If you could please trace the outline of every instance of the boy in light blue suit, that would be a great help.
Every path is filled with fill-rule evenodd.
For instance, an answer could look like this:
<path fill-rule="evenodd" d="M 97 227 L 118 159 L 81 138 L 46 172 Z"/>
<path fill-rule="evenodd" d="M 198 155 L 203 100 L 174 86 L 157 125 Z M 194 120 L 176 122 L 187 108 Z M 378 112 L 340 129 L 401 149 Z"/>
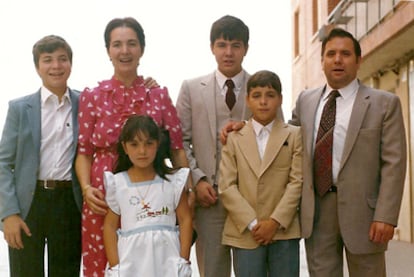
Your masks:
<path fill-rule="evenodd" d="M 35 93 L 10 101 L 7 116 L 0 143 L 0 227 L 9 246 L 10 276 L 44 276 L 44 268 L 45 244 L 47 244 L 48 264 L 48 276 L 70 277 L 79 276 L 81 255 L 80 229 L 82 196 L 72 166 L 76 150 L 77 130 L 78 92 L 67 88 L 67 82 L 72 68 L 72 49 L 62 37 L 51 35 L 38 40 L 33 47 L 33 57 L 36 69 L 42 81 L 42 87 Z"/>

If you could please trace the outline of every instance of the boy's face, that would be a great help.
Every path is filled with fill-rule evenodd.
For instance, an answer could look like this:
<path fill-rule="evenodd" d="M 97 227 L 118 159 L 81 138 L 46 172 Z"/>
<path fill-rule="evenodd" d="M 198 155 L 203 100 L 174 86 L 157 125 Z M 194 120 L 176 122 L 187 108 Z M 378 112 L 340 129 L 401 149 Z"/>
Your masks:
<path fill-rule="evenodd" d="M 37 69 L 38 74 L 42 80 L 43 85 L 49 90 L 54 93 L 58 94 L 65 93 L 67 86 L 67 81 L 70 75 L 71 71 L 71 63 L 68 54 L 64 48 L 59 48 L 51 53 L 44 52 L 40 54 L 39 59 L 39 63 Z"/>
<path fill-rule="evenodd" d="M 262 87 L 261 86 L 251 88 L 250 92 L 246 97 L 246 102 L 252 113 L 255 120 L 263 125 L 266 125 L 276 118 L 277 111 L 280 107 L 282 103 L 282 95 L 277 92 L 276 90 L 269 86 Z"/>
<path fill-rule="evenodd" d="M 230 78 L 236 75 L 241 72 L 243 59 L 247 52 L 248 48 L 241 40 L 225 40 L 222 36 L 221 38 L 216 39 L 213 45 L 211 45 L 211 50 L 216 60 L 218 66 L 218 70 L 227 77 Z"/>

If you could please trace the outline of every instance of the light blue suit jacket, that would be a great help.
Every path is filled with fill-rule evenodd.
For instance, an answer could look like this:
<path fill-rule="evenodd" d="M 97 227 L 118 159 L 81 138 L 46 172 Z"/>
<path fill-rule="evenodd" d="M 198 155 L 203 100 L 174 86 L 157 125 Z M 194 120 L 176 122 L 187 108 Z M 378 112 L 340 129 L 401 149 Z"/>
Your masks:
<path fill-rule="evenodd" d="M 7 115 L 0 144 L 0 218 L 2 222 L 5 217 L 15 214 L 20 214 L 23 219 L 25 219 L 31 206 L 35 190 L 40 161 L 41 123 L 41 99 L 40 90 L 38 92 L 10 101 Z M 78 125 L 77 121 L 79 92 L 73 90 L 69 90 L 72 106 L 73 138 L 74 144 L 73 161 L 75 157 L 78 133 Z M 72 171 L 73 191 L 75 200 L 80 210 L 82 206 L 82 196 L 79 184 L 73 167 Z M 3 224 L 0 222 L 0 229 L 3 230 Z"/>

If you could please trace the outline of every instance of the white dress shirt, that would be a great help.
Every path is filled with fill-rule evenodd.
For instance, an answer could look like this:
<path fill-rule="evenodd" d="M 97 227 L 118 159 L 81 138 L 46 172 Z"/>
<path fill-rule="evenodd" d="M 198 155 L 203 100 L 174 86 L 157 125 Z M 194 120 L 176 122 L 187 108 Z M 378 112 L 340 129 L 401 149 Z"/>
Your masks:
<path fill-rule="evenodd" d="M 345 143 L 346 136 L 349 123 L 352 111 L 353 106 L 359 86 L 358 80 L 356 78 L 347 86 L 338 90 L 340 94 L 340 96 L 336 98 L 336 114 L 333 138 L 332 170 L 333 178 L 333 183 L 336 184 Z M 314 137 L 313 148 L 315 145 L 315 140 L 318 131 L 323 108 L 328 99 L 329 94 L 333 90 L 328 84 L 321 99 L 316 113 L 314 131 Z"/>
<path fill-rule="evenodd" d="M 233 81 L 235 86 L 233 90 L 236 96 L 236 99 L 238 99 L 238 96 L 241 90 L 241 88 L 245 82 L 245 75 L 243 70 L 239 73 L 231 78 L 229 78 L 225 76 L 218 70 L 216 70 L 216 80 L 218 85 L 221 90 L 220 92 L 223 97 L 225 97 L 228 87 L 227 89 L 226 83 L 225 85 L 226 80 L 230 79 Z"/>
<path fill-rule="evenodd" d="M 270 123 L 265 126 L 264 126 L 258 122 L 253 119 L 252 120 L 252 124 L 254 131 L 256 135 L 256 140 L 259 152 L 260 158 L 262 159 L 264 154 L 267 143 L 273 126 L 274 120 Z M 251 231 L 256 224 L 258 223 L 257 219 L 254 219 L 253 221 L 249 223 L 248 228 Z"/>
<path fill-rule="evenodd" d="M 72 118 L 72 107 L 68 89 L 64 94 L 60 103 L 57 96 L 44 87 L 41 87 L 41 138 L 40 155 L 39 180 L 71 180 L 71 170 L 72 166 L 74 149 Z"/>

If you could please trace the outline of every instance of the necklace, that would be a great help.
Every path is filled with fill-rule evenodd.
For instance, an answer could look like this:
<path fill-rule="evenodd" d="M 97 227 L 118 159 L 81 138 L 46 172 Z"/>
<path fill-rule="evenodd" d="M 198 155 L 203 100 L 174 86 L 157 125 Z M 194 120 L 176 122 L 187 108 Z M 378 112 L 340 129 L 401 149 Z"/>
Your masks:
<path fill-rule="evenodd" d="M 143 208 L 146 208 L 147 207 L 149 203 L 145 203 L 145 200 L 148 194 L 152 184 L 152 180 L 151 183 L 147 185 L 147 188 L 145 192 L 144 196 L 142 196 L 141 192 L 138 187 L 137 185 L 136 190 L 138 194 L 138 195 L 140 198 L 140 202 Z"/>

